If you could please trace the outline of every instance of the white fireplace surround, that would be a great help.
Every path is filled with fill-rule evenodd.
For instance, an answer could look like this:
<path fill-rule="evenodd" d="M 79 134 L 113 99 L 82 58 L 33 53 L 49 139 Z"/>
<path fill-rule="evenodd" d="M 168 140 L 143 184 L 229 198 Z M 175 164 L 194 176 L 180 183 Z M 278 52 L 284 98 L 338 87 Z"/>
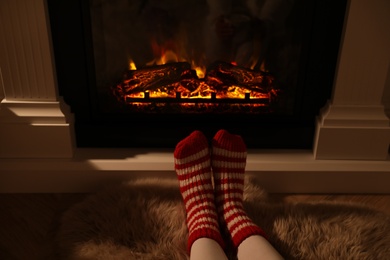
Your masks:
<path fill-rule="evenodd" d="M 0 0 L 0 192 L 88 192 L 95 191 L 105 185 L 135 178 L 154 177 L 174 178 L 172 150 L 136 149 L 81 149 L 76 147 L 73 136 L 72 114 L 58 95 L 46 0 Z M 390 129 L 388 116 L 390 109 L 390 29 L 390 0 L 349 0 L 333 90 L 332 98 L 318 116 L 314 144 L 312 150 L 248 150 L 247 172 L 259 180 L 269 192 L 296 193 L 390 193 L 390 162 L 389 157 Z"/>

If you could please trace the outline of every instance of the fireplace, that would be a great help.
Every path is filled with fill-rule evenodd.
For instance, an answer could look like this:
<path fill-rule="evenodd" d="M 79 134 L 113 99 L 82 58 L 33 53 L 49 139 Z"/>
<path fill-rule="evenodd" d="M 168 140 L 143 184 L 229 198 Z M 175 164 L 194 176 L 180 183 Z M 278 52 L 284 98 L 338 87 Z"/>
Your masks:
<path fill-rule="evenodd" d="M 0 192 L 94 192 L 108 183 L 136 178 L 174 176 L 172 168 L 172 149 L 133 148 L 119 149 L 82 148 L 74 146 L 72 135 L 74 131 L 73 114 L 58 93 L 56 72 L 60 74 L 61 82 L 77 86 L 79 95 L 88 90 L 84 85 L 86 65 L 80 67 L 75 63 L 71 64 L 72 74 L 56 71 L 52 49 L 52 40 L 46 0 L 2 0 L 0 4 L 0 35 L 7 35 L 0 39 L 0 99 L 0 170 L 2 174 Z M 389 165 L 388 154 L 390 130 L 389 124 L 390 106 L 390 55 L 389 18 L 390 2 L 379 0 L 349 0 L 331 98 L 318 114 L 315 130 L 314 149 L 297 150 L 293 149 L 248 149 L 247 171 L 261 183 L 268 192 L 309 193 L 389 193 Z M 76 60 L 86 52 L 79 52 L 76 42 L 64 37 L 63 41 L 68 43 L 65 53 Z M 80 33 L 77 19 L 72 19 L 74 37 Z M 72 110 L 77 111 L 75 106 L 90 103 L 89 99 L 73 102 Z M 82 112 L 78 117 L 90 119 L 89 115 Z M 57 54 L 56 61 L 65 57 Z"/>
<path fill-rule="evenodd" d="M 248 15 L 224 15 L 225 22 L 238 23 L 239 35 L 254 31 L 256 36 L 251 36 L 250 49 L 245 41 L 236 48 L 229 47 L 227 51 L 211 42 L 204 25 L 213 12 L 222 12 L 225 7 L 217 6 L 219 1 L 188 1 L 180 4 L 169 1 L 141 1 L 137 4 L 128 1 L 74 0 L 68 1 L 49 0 L 48 3 L 60 95 L 70 106 L 75 116 L 76 139 L 78 147 L 171 147 L 195 128 L 203 131 L 210 137 L 221 127 L 243 136 L 251 148 L 312 148 L 316 117 L 331 95 L 334 75 L 346 5 L 346 1 L 329 2 L 306 0 L 288 1 L 278 14 L 278 26 L 267 26 L 265 22 L 255 18 L 248 27 Z M 258 35 L 272 35 L 264 40 L 256 42 Z"/>

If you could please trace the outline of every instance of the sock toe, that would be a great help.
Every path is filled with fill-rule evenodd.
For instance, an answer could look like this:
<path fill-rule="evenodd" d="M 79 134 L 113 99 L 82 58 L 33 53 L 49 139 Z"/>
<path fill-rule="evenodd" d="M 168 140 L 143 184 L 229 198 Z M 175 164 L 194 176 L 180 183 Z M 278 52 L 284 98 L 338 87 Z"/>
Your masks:
<path fill-rule="evenodd" d="M 183 158 L 187 157 L 204 149 L 208 147 L 208 143 L 207 139 L 201 131 L 195 130 L 197 131 L 194 131 L 188 136 L 179 142 L 176 146 L 174 153 L 174 157 L 177 158 Z"/>
<path fill-rule="evenodd" d="M 234 135 L 223 129 L 220 129 L 215 135 L 212 142 L 214 147 L 220 148 L 228 150 L 232 152 L 245 152 L 246 150 L 246 146 L 244 141 L 240 135 Z"/>

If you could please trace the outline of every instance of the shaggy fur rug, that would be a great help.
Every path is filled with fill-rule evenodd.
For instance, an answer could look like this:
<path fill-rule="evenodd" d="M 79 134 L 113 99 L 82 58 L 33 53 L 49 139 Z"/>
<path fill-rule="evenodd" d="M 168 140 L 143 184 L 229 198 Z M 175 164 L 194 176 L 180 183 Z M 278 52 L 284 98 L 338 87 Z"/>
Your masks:
<path fill-rule="evenodd" d="M 185 214 L 177 181 L 170 179 L 144 179 L 111 187 L 91 196 L 68 210 L 63 216 L 58 233 L 59 251 L 64 259 L 139 259 L 162 260 L 189 259 L 186 251 L 187 233 Z M 300 203 L 290 204 L 282 203 L 275 205 L 267 201 L 267 193 L 252 180 L 246 180 L 245 191 L 245 207 L 249 216 L 268 233 L 269 240 L 282 255 L 287 259 L 390 259 L 390 218 L 385 214 L 360 205 L 344 203 Z M 230 259 L 236 259 L 231 251 L 227 252 Z"/>

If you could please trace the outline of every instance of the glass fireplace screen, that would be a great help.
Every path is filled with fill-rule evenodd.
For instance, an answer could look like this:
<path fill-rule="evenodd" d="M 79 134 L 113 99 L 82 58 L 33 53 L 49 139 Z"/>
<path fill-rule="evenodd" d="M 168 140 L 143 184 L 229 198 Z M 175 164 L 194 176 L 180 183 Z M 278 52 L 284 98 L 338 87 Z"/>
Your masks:
<path fill-rule="evenodd" d="M 99 96 L 102 100 L 106 100 L 108 95 L 117 101 L 115 109 L 119 107 L 129 113 L 155 113 L 159 112 L 174 113 L 266 113 L 276 112 L 289 113 L 294 103 L 304 32 L 308 27 L 304 25 L 308 20 L 303 1 L 281 0 L 244 1 L 232 0 L 144 0 L 140 1 L 118 0 L 90 0 L 90 16 L 96 80 Z"/>

